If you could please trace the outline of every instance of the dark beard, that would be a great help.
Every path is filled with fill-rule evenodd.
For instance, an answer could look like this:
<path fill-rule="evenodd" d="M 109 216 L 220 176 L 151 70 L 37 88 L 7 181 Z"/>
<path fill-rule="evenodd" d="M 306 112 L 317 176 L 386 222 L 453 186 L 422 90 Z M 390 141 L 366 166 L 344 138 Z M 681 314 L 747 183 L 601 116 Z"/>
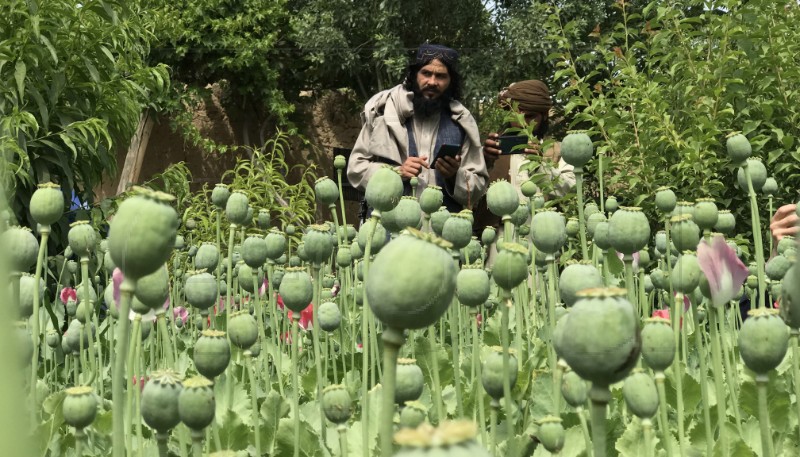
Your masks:
<path fill-rule="evenodd" d="M 449 109 L 450 97 L 449 91 L 446 91 L 438 97 L 434 99 L 425 98 L 416 82 L 414 82 L 413 93 L 414 93 L 413 102 L 414 113 L 427 117 L 439 114 L 444 107 Z"/>

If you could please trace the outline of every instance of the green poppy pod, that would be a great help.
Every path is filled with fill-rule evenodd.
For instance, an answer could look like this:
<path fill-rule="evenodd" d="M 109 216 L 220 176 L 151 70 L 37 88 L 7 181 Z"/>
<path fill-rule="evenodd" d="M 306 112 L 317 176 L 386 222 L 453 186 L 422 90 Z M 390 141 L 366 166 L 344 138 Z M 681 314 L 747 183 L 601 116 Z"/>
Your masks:
<path fill-rule="evenodd" d="M 677 292 L 685 294 L 690 294 L 698 287 L 702 273 L 696 256 L 693 252 L 687 251 L 679 257 L 677 261 L 673 266 L 670 276 L 672 283 L 673 289 Z"/>
<path fill-rule="evenodd" d="M 518 373 L 518 366 L 517 359 L 513 350 L 509 349 L 509 370 L 504 375 L 503 362 L 503 347 L 492 346 L 491 350 L 482 363 L 481 382 L 487 394 L 492 398 L 496 400 L 502 399 L 504 394 L 503 389 L 503 381 L 507 378 L 511 386 L 515 385 Z"/>
<path fill-rule="evenodd" d="M 578 236 L 579 232 L 579 227 L 580 229 L 578 218 L 574 217 L 567 218 L 566 226 L 566 230 L 567 236 L 573 238 Z"/>
<path fill-rule="evenodd" d="M 519 197 L 516 190 L 512 184 L 503 179 L 499 179 L 491 184 L 488 189 L 486 194 L 486 198 L 488 209 L 495 215 L 500 217 L 513 214 L 519 205 Z"/>
<path fill-rule="evenodd" d="M 230 344 L 224 332 L 210 329 L 202 331 L 193 348 L 193 361 L 197 372 L 209 379 L 213 379 L 223 373 L 228 366 L 231 356 Z"/>
<path fill-rule="evenodd" d="M 598 211 L 594 213 L 587 218 L 586 227 L 587 233 L 590 238 L 594 238 L 596 229 L 598 224 L 602 222 L 607 222 L 606 216 L 602 213 Z"/>
<path fill-rule="evenodd" d="M 213 382 L 201 376 L 197 376 L 184 381 L 183 386 L 178 399 L 178 408 L 180 419 L 186 426 L 195 431 L 201 431 L 213 422 L 215 415 L 216 405 L 213 386 Z"/>
<path fill-rule="evenodd" d="M 453 245 L 453 249 L 460 250 L 466 247 L 470 242 L 472 234 L 472 224 L 465 215 L 460 213 L 452 215 L 445 222 L 442 231 L 442 237 Z"/>
<path fill-rule="evenodd" d="M 674 192 L 671 188 L 667 186 L 657 188 L 655 196 L 655 205 L 661 212 L 669 214 L 673 211 L 677 203 L 677 198 Z"/>
<path fill-rule="evenodd" d="M 161 308 L 169 297 L 170 290 L 169 275 L 166 265 L 163 265 L 154 272 L 139 279 L 134 294 L 135 297 L 149 309 L 156 310 Z"/>
<path fill-rule="evenodd" d="M 768 177 L 765 182 L 761 190 L 764 195 L 770 196 L 775 195 L 778 191 L 778 185 L 776 180 L 772 177 Z"/>
<path fill-rule="evenodd" d="M 208 309 L 217 303 L 219 295 L 217 284 L 217 279 L 211 274 L 201 270 L 199 271 L 187 271 L 184 289 L 183 289 L 187 303 L 193 307 L 202 310 Z"/>
<path fill-rule="evenodd" d="M 203 269 L 209 271 L 215 271 L 219 262 L 219 252 L 215 244 L 206 242 L 199 247 L 195 256 L 195 266 L 198 270 Z"/>
<path fill-rule="evenodd" d="M 285 273 L 284 267 L 278 267 L 273 270 L 272 278 L 271 276 L 270 280 L 270 284 L 273 289 L 278 289 Z"/>
<path fill-rule="evenodd" d="M 668 279 L 668 274 L 659 268 L 654 268 L 650 274 L 650 278 L 654 287 L 659 290 L 666 290 L 669 286 Z"/>
<path fill-rule="evenodd" d="M 655 382 L 649 374 L 637 369 L 630 375 L 626 379 L 623 385 L 623 397 L 629 410 L 635 415 L 641 419 L 648 419 L 654 416 L 658 410 L 659 400 L 658 393 Z"/>
<path fill-rule="evenodd" d="M 197 221 L 193 218 L 189 217 L 191 218 L 186 219 L 184 225 L 187 230 L 195 230 L 197 227 Z"/>
<path fill-rule="evenodd" d="M 330 332 L 337 330 L 340 326 L 342 317 L 338 305 L 332 301 L 325 301 L 319 306 L 318 313 L 318 320 L 320 327 L 323 331 Z"/>
<path fill-rule="evenodd" d="M 11 226 L 4 232 L 0 233 L 0 251 L 7 263 L 8 268 L 12 271 L 24 272 L 28 271 L 36 262 L 38 254 L 39 244 L 35 236 L 31 233 L 30 229 L 16 226 Z"/>
<path fill-rule="evenodd" d="M 745 281 L 746 286 L 750 289 L 756 289 L 758 286 L 758 279 L 756 275 L 750 274 L 746 279 L 746 283 Z"/>
<path fill-rule="evenodd" d="M 358 233 L 354 226 L 351 224 L 347 224 L 347 226 L 342 228 L 344 229 L 346 235 L 346 239 L 350 242 L 351 242 L 356 239 Z"/>
<path fill-rule="evenodd" d="M 530 209 L 527 200 L 521 200 L 519 205 L 515 211 L 511 215 L 511 223 L 517 227 L 521 227 L 529 220 L 530 216 Z"/>
<path fill-rule="evenodd" d="M 58 331 L 51 328 L 47 330 L 46 335 L 46 344 L 52 349 L 57 348 L 61 343 L 61 336 Z"/>
<path fill-rule="evenodd" d="M 598 386 L 606 386 L 624 379 L 636 363 L 640 353 L 641 342 L 637 316 L 634 307 L 625 297 L 627 293 L 626 289 L 610 288 L 587 289 L 579 293 L 580 298 L 565 317 L 563 331 L 558 333 L 556 345 L 559 349 L 560 355 L 578 375 Z"/>
<path fill-rule="evenodd" d="M 431 228 L 437 236 L 442 236 L 443 227 L 446 221 L 451 215 L 451 214 L 446 207 L 442 206 L 435 212 L 431 214 L 430 220 Z"/>
<path fill-rule="evenodd" d="M 451 244 L 430 234 L 426 234 L 414 229 L 408 229 L 376 255 L 366 282 L 366 291 L 370 307 L 379 320 L 390 327 L 400 329 L 417 329 L 424 328 L 436 322 L 447 309 L 454 295 L 458 271 L 448 250 Z"/>
<path fill-rule="evenodd" d="M 244 261 L 250 268 L 259 268 L 266 262 L 268 250 L 267 247 L 267 243 L 261 235 L 255 234 L 251 234 L 243 241 L 241 254 Z"/>
<path fill-rule="evenodd" d="M 478 265 L 466 265 L 459 271 L 456 282 L 456 295 L 460 303 L 466 306 L 472 307 L 476 307 L 484 304 L 490 295 L 490 282 L 488 273 Z"/>
<path fill-rule="evenodd" d="M 523 196 L 530 199 L 536 195 L 539 191 L 539 190 L 535 183 L 531 180 L 527 180 L 522 182 L 520 186 L 520 190 Z"/>
<path fill-rule="evenodd" d="M 78 264 L 77 262 L 73 260 L 69 260 L 68 262 L 67 260 L 67 269 L 69 273 L 73 274 L 77 274 L 78 270 Z M 70 247 L 66 248 L 69 249 L 69 248 Z"/>
<path fill-rule="evenodd" d="M 211 194 L 211 200 L 214 205 L 218 208 L 222 209 L 226 207 L 227 201 L 230 196 L 230 191 L 227 185 L 219 183 L 215 185 L 215 186 Z"/>
<path fill-rule="evenodd" d="M 179 250 L 179 251 L 184 249 L 185 247 L 185 240 L 183 236 L 181 235 L 177 235 L 175 240 L 174 249 Z"/>
<path fill-rule="evenodd" d="M 338 267 L 343 268 L 350 266 L 352 262 L 352 252 L 350 246 L 346 244 L 338 249 L 336 255 L 336 263 Z"/>
<path fill-rule="evenodd" d="M 347 159 L 342 155 L 336 155 L 334 158 L 334 168 L 337 170 L 342 170 L 346 168 L 347 164 Z"/>
<path fill-rule="evenodd" d="M 59 220 L 63 214 L 64 206 L 64 197 L 63 193 L 58 185 L 48 182 L 49 183 L 40 184 L 37 189 L 32 195 L 29 204 L 30 213 L 35 222 L 43 226 L 48 226 L 53 224 Z"/>
<path fill-rule="evenodd" d="M 577 293 L 582 290 L 591 288 L 595 288 L 603 286 L 603 279 L 601 274 L 591 261 L 584 261 L 568 264 L 563 270 L 559 278 L 559 286 L 561 299 L 567 307 L 573 306 L 578 298 Z"/>
<path fill-rule="evenodd" d="M 710 230 L 716 225 L 719 215 L 719 211 L 715 203 L 713 198 L 698 198 L 696 201 L 693 213 L 693 220 L 701 230 Z"/>
<path fill-rule="evenodd" d="M 740 164 L 749 158 L 752 153 L 752 147 L 747 137 L 740 133 L 728 137 L 726 141 L 726 149 L 729 158 L 733 164 Z"/>
<path fill-rule="evenodd" d="M 339 194 L 339 190 L 337 185 L 333 180 L 326 176 L 318 179 L 315 184 L 314 188 L 316 197 L 319 202 L 326 206 L 332 205 L 338 200 Z"/>
<path fill-rule="evenodd" d="M 398 203 L 403 194 L 403 184 L 402 179 L 398 171 L 394 168 L 387 165 L 379 167 L 370 178 L 365 191 L 365 198 L 369 206 L 381 212 L 388 211 L 395 207 Z"/>
<path fill-rule="evenodd" d="M 475 236 L 472 236 L 470 241 L 466 247 L 460 252 L 460 256 L 462 263 L 473 263 L 477 260 L 483 261 L 482 256 L 482 249 L 480 243 Z M 467 256 L 469 260 L 467 262 Z"/>
<path fill-rule="evenodd" d="M 286 249 L 286 238 L 283 233 L 276 229 L 273 229 L 266 235 L 265 240 L 267 251 L 267 257 L 272 260 L 275 261 L 285 253 Z"/>
<path fill-rule="evenodd" d="M 778 310 L 767 308 L 751 309 L 739 332 L 738 340 L 741 358 L 746 366 L 751 370 L 760 375 L 764 375 L 778 366 L 783 360 L 788 349 L 789 337 L 789 328 L 778 316 Z"/>
<path fill-rule="evenodd" d="M 754 192 L 760 192 L 766 182 L 768 176 L 766 168 L 760 159 L 755 158 L 749 158 L 745 163 L 749 171 L 750 176 Z M 740 167 L 737 171 L 737 181 L 740 189 L 746 192 L 748 191 L 748 185 L 745 177 L 744 168 Z"/>
<path fill-rule="evenodd" d="M 233 191 L 230 195 L 226 202 L 225 209 L 226 217 L 231 224 L 242 225 L 248 222 L 247 214 L 249 207 L 249 199 L 247 195 L 240 191 Z"/>
<path fill-rule="evenodd" d="M 351 259 L 354 261 L 360 260 L 363 256 L 363 251 L 358 243 L 356 243 L 358 242 L 350 244 L 349 250 L 350 248 Z"/>
<path fill-rule="evenodd" d="M 256 320 L 254 316 L 250 314 L 249 310 L 242 310 L 233 313 L 230 317 L 228 332 L 231 342 L 238 347 L 243 350 L 250 348 L 258 339 L 258 329 Z"/>
<path fill-rule="evenodd" d="M 589 218 L 592 214 L 593 214 L 601 212 L 600 211 L 598 206 L 594 201 L 590 201 L 585 204 L 584 209 L 584 217 L 586 220 L 587 223 Z"/>
<path fill-rule="evenodd" d="M 645 320 L 645 324 L 641 332 L 642 343 L 641 350 L 641 354 L 644 361 L 654 372 L 663 372 L 672 364 L 675 356 L 676 348 L 670 321 L 660 317 L 653 317 Z"/>
<path fill-rule="evenodd" d="M 420 207 L 423 212 L 427 214 L 431 214 L 440 208 L 443 204 L 443 193 L 441 187 L 434 185 L 429 185 L 424 189 L 420 195 L 419 200 Z"/>
<path fill-rule="evenodd" d="M 261 271 L 257 268 L 252 268 L 248 265 L 240 262 L 238 265 L 238 271 L 239 285 L 242 289 L 251 294 L 256 293 L 256 287 L 260 287 L 264 279 L 263 271 Z M 256 284 L 252 283 L 255 277 Z"/>
<path fill-rule="evenodd" d="M 295 253 L 297 254 L 290 259 L 290 266 L 300 266 L 302 262 L 307 262 L 308 258 L 305 252 L 305 246 L 303 241 L 300 241 L 297 245 Z"/>
<path fill-rule="evenodd" d="M 88 257 L 95 249 L 97 242 L 97 235 L 93 227 L 90 225 L 88 221 L 78 221 L 71 224 L 68 236 L 69 244 L 75 255 L 79 257 Z"/>
<path fill-rule="evenodd" d="M 671 214 L 671 216 L 675 216 L 688 215 L 693 217 L 694 209 L 694 203 L 686 201 L 679 201 L 676 205 Z"/>
<path fill-rule="evenodd" d="M 531 226 L 531 234 L 532 240 L 537 249 L 548 254 L 555 254 L 563 247 L 567 240 L 566 227 L 565 221 L 563 215 L 555 211 L 542 209 L 536 212 L 532 219 Z"/>
<path fill-rule="evenodd" d="M 141 192 L 123 201 L 111 223 L 108 237 L 109 247 L 114 263 L 118 266 L 126 277 L 136 280 L 154 272 L 167 262 L 172 252 L 179 222 L 176 211 L 168 204 L 175 198 L 162 192 L 140 191 Z"/>
<path fill-rule="evenodd" d="M 600 249 L 604 251 L 608 250 L 612 247 L 610 242 L 609 235 L 610 226 L 608 221 L 600 221 L 595 227 L 594 233 L 592 237 L 594 244 Z"/>
<path fill-rule="evenodd" d="M 375 226 L 374 233 L 372 236 L 371 245 L 371 254 L 373 255 L 378 253 L 384 246 L 387 240 L 387 232 L 384 226 L 378 221 Z M 357 242 L 362 252 L 366 250 L 367 241 L 369 240 L 372 223 L 365 223 L 359 229 L 357 238 Z"/>
<path fill-rule="evenodd" d="M 399 415 L 399 424 L 400 428 L 410 428 L 412 429 L 417 427 L 427 419 L 427 408 L 423 403 L 416 401 L 409 401 L 411 402 L 406 402 Z"/>
<path fill-rule="evenodd" d="M 497 232 L 494 227 L 488 226 L 483 229 L 481 236 L 481 243 L 485 246 L 489 246 L 494 243 L 497 237 Z"/>
<path fill-rule="evenodd" d="M 562 376 L 561 392 L 563 397 L 572 408 L 583 407 L 587 402 L 590 385 L 576 373 L 573 371 L 568 371 Z"/>
<path fill-rule="evenodd" d="M 789 249 L 795 249 L 796 244 L 796 240 L 794 236 L 790 235 L 785 235 L 777 242 L 777 251 L 779 254 L 786 255 L 786 251 Z"/>
<path fill-rule="evenodd" d="M 435 430 L 430 424 L 422 424 L 416 429 L 404 428 L 394 434 L 394 441 L 400 446 L 400 450 L 392 456 L 397 457 L 489 457 L 490 455 L 486 449 L 476 442 L 476 427 L 474 423 L 466 421 L 456 421 L 452 422 L 442 422 Z"/>
<path fill-rule="evenodd" d="M 492 271 L 492 277 L 497 285 L 506 290 L 511 290 L 524 281 L 528 274 L 528 250 L 518 243 L 506 242 L 499 248 Z"/>
<path fill-rule="evenodd" d="M 87 386 L 76 386 L 65 390 L 65 395 L 62 406 L 62 411 L 64 420 L 68 425 L 80 430 L 92 424 L 97 414 L 98 401 L 91 387 Z"/>
<path fill-rule="evenodd" d="M 343 424 L 347 422 L 351 416 L 352 412 L 352 400 L 346 387 L 342 385 L 330 385 L 323 390 L 322 397 L 322 405 L 324 414 L 328 420 L 336 424 Z"/>
<path fill-rule="evenodd" d="M 33 313 L 33 299 L 35 288 L 35 277 L 27 273 L 23 273 L 19 279 L 19 313 L 18 317 L 21 319 L 28 319 Z M 39 285 L 39 295 L 41 298 L 44 294 L 45 288 L 45 283 L 43 278 L 40 278 Z"/>
<path fill-rule="evenodd" d="M 735 228 L 735 216 L 728 210 L 718 210 L 718 218 L 716 223 L 713 227 L 713 230 L 727 236 L 732 234 Z"/>
<path fill-rule="evenodd" d="M 651 259 L 650 254 L 647 247 L 646 247 L 638 252 L 639 257 L 639 261 L 638 264 L 641 268 L 645 268 L 649 266 L 651 262 Z"/>
<path fill-rule="evenodd" d="M 178 410 L 178 401 L 182 386 L 181 379 L 177 372 L 170 370 L 155 372 L 145 386 L 141 394 L 141 412 L 144 422 L 149 426 L 160 433 L 166 433 L 180 423 L 180 418 Z"/>
<path fill-rule="evenodd" d="M 794 263 L 789 269 L 785 276 L 787 280 L 782 288 L 781 293 L 780 315 L 788 326 L 793 329 L 800 329 L 800 272 Z"/>
<path fill-rule="evenodd" d="M 546 416 L 537 421 L 538 425 L 538 430 L 536 436 L 547 451 L 557 456 L 563 448 L 565 443 L 565 432 L 561 418 L 553 416 Z"/>
<path fill-rule="evenodd" d="M 113 275 L 113 271 L 117 268 L 111 256 L 110 252 L 106 251 L 103 255 L 103 260 L 102 264 L 104 269 L 109 276 Z"/>
<path fill-rule="evenodd" d="M 644 248 L 647 244 L 650 238 L 650 228 L 648 220 L 639 207 L 622 207 L 610 217 L 608 231 L 609 241 L 612 247 L 618 252 L 625 254 L 630 255 Z"/>
<path fill-rule="evenodd" d="M 283 301 L 284 305 L 295 313 L 299 313 L 307 307 L 313 298 L 313 286 L 312 279 L 304 267 L 290 267 L 286 269 L 279 287 L 279 293 Z"/>
<path fill-rule="evenodd" d="M 263 230 L 267 230 L 269 227 L 271 222 L 271 218 L 270 213 L 268 209 L 263 209 L 262 207 L 259 211 L 256 217 L 256 225 L 259 229 Z"/>
<path fill-rule="evenodd" d="M 670 219 L 672 225 L 671 230 L 671 240 L 676 249 L 680 251 L 693 250 L 697 249 L 700 239 L 700 228 L 693 220 L 692 216 L 683 213 L 682 215 L 674 216 Z"/>
<path fill-rule="evenodd" d="M 610 196 L 606 198 L 605 205 L 604 204 L 606 212 L 612 213 L 616 211 L 619 207 L 618 201 L 617 200 L 615 196 Z"/>
<path fill-rule="evenodd" d="M 336 280 L 336 276 L 332 274 L 326 273 L 322 278 L 322 287 L 328 289 L 332 288 Z"/>
<path fill-rule="evenodd" d="M 396 377 L 395 402 L 401 405 L 409 401 L 414 401 L 419 399 L 422 394 L 424 383 L 424 378 L 422 370 L 416 363 L 416 359 L 401 358 L 397 360 Z"/>
<path fill-rule="evenodd" d="M 118 303 L 114 299 L 113 283 L 109 283 L 104 290 L 103 296 L 104 300 L 107 310 L 108 314 L 115 319 L 119 318 Z"/>
<path fill-rule="evenodd" d="M 590 137 L 584 132 L 579 132 L 575 131 L 567 134 L 563 139 L 561 143 L 561 156 L 565 162 L 577 168 L 582 168 L 592 158 L 594 151 L 593 145 Z"/>
<path fill-rule="evenodd" d="M 380 221 L 383 226 L 386 230 L 392 234 L 398 234 L 402 229 L 396 219 L 396 214 L 397 208 L 400 204 L 399 202 L 397 206 L 389 211 L 381 213 L 381 217 Z"/>
<path fill-rule="evenodd" d="M 307 232 L 304 234 L 303 239 L 305 254 L 310 262 L 316 265 L 320 265 L 329 260 L 333 251 L 333 240 L 326 226 L 314 224 L 309 226 Z"/>
<path fill-rule="evenodd" d="M 779 281 L 783 279 L 789 269 L 794 263 L 782 255 L 778 254 L 767 262 L 765 270 L 766 275 L 773 281 Z"/>
<path fill-rule="evenodd" d="M 395 217 L 395 223 L 401 230 L 407 227 L 420 228 L 422 217 L 421 207 L 418 201 L 413 196 L 403 196 L 392 212 Z"/>

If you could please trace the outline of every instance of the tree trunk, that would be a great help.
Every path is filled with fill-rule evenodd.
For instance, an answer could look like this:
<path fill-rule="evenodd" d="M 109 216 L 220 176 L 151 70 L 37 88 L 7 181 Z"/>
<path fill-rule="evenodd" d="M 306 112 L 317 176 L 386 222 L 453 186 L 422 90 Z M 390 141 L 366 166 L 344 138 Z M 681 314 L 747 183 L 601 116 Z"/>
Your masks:
<path fill-rule="evenodd" d="M 131 185 L 138 181 L 143 161 L 152 131 L 154 126 L 153 115 L 149 110 L 144 110 L 141 115 L 138 126 L 129 146 L 117 188 L 117 195 L 123 192 Z"/>

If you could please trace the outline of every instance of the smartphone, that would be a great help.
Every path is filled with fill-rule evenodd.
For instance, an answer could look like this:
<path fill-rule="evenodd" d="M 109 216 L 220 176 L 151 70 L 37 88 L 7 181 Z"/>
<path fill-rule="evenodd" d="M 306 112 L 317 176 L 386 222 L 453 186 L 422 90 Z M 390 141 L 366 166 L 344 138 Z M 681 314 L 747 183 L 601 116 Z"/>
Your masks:
<path fill-rule="evenodd" d="M 429 167 L 434 169 L 436 161 L 443 156 L 455 157 L 460 153 L 461 149 L 461 145 L 451 144 L 442 144 L 436 153 L 434 158 Z"/>
<path fill-rule="evenodd" d="M 497 138 L 502 155 L 515 154 L 520 154 L 525 152 L 525 148 L 515 148 L 520 145 L 528 145 L 528 135 L 504 135 Z"/>

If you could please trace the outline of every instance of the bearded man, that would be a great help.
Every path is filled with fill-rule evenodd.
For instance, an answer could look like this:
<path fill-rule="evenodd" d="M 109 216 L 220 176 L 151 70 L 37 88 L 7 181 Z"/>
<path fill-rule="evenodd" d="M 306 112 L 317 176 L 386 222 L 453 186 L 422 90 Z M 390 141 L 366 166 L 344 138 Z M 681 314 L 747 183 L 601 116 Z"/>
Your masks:
<path fill-rule="evenodd" d="M 402 84 L 376 94 L 366 103 L 362 116 L 362 129 L 354 147 L 348 163 L 347 176 L 351 184 L 359 190 L 365 190 L 371 176 L 383 164 L 390 164 L 397 168 L 405 182 L 406 194 L 411 195 L 410 178 L 418 177 L 418 195 L 427 185 L 437 185 L 443 189 L 445 205 L 451 213 L 472 207 L 485 193 L 488 176 L 477 124 L 470 112 L 458 101 L 461 95 L 461 77 L 457 70 L 458 54 L 455 50 L 439 45 L 423 44 L 419 48 L 414 59 L 410 62 L 405 80 Z M 457 145 L 459 152 L 455 157 L 443 155 L 437 159 L 436 155 L 442 145 Z"/>

